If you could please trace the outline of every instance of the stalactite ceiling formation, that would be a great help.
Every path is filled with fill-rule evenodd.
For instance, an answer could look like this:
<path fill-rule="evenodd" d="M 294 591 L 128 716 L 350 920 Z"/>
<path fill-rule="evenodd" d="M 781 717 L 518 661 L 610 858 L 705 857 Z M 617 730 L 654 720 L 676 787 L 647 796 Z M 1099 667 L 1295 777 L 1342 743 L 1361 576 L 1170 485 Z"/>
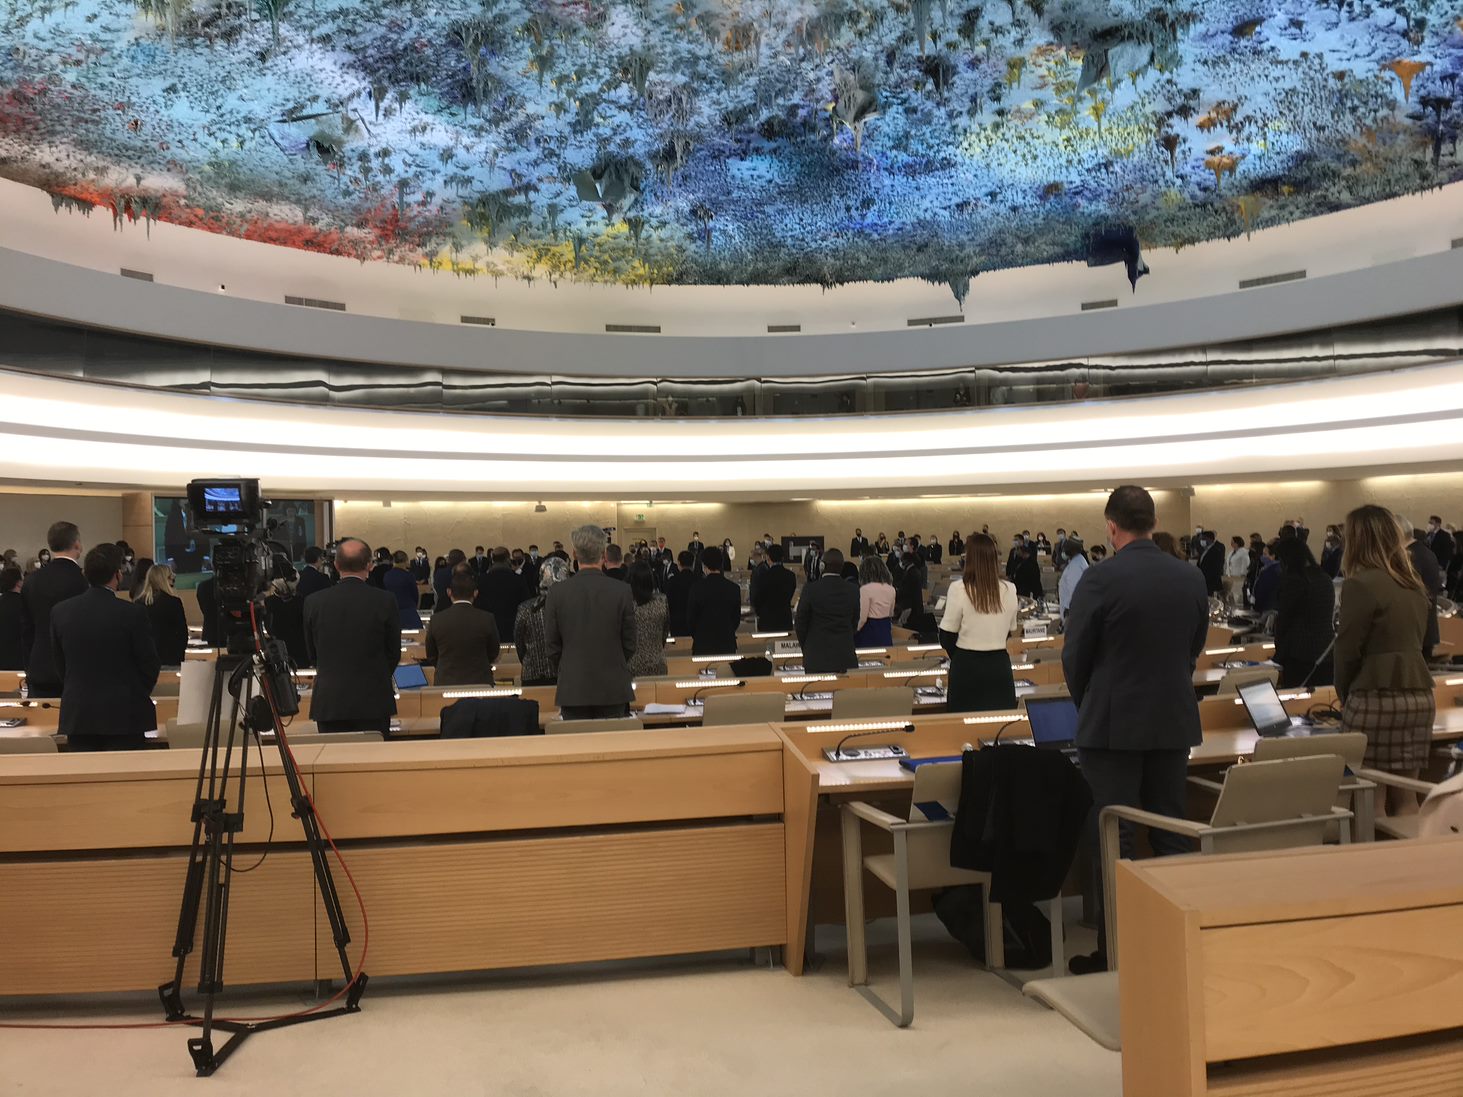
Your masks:
<path fill-rule="evenodd" d="M 469 275 L 639 284 L 824 284 L 912 277 L 948 284 L 960 299 L 981 270 L 1112 256 L 1111 240 L 1135 237 L 1145 247 L 1182 246 L 1426 189 L 1459 179 L 1463 0 L 471 0 L 9 0 L 0 37 L 0 174 L 47 189 L 67 211 L 103 209 L 120 224 L 160 220 L 301 248 Z"/>

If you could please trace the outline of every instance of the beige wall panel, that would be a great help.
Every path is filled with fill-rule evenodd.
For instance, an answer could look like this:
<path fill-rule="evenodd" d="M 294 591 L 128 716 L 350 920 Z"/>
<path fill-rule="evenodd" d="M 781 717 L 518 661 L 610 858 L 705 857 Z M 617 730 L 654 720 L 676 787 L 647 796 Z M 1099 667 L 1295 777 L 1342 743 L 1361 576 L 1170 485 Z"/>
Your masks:
<path fill-rule="evenodd" d="M 15 548 L 23 561 L 33 559 L 45 543 L 46 531 L 52 523 L 59 520 L 71 521 L 79 526 L 83 547 L 88 548 L 100 542 L 118 540 L 124 537 L 123 501 L 120 496 L 5 494 L 0 499 L 0 550 Z"/>

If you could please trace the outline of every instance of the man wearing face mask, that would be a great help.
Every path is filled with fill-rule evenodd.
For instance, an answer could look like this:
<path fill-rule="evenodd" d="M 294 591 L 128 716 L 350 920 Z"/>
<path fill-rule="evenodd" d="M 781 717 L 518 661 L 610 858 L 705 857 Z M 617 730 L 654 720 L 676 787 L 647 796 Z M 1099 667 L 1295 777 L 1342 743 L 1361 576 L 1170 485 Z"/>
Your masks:
<path fill-rule="evenodd" d="M 425 548 L 421 546 L 417 546 L 412 560 L 410 564 L 410 571 L 415 581 L 421 583 L 430 581 L 431 577 L 432 567 Z"/>
<path fill-rule="evenodd" d="M 1429 518 L 1427 537 L 1427 545 L 1433 552 L 1443 573 L 1447 575 L 1456 547 L 1453 537 L 1444 529 L 1441 517 L 1434 515 Z"/>
<path fill-rule="evenodd" d="M 1200 551 L 1198 562 L 1199 569 L 1203 575 L 1208 593 L 1212 596 L 1220 594 L 1224 588 L 1224 573 L 1225 553 L 1223 548 L 1218 542 L 1216 532 L 1207 530 L 1201 532 L 1199 541 Z"/>
<path fill-rule="evenodd" d="M 1021 561 L 1021 551 L 1025 543 L 1024 539 L 1019 534 L 1014 536 L 1005 569 L 1007 579 L 1014 583 L 1017 570 Z"/>

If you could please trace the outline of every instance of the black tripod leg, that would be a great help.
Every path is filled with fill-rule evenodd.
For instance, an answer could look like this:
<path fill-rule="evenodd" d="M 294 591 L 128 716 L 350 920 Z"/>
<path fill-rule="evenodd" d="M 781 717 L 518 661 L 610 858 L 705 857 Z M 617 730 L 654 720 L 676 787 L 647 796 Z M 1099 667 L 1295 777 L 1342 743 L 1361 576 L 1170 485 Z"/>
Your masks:
<path fill-rule="evenodd" d="M 193 831 L 179 917 L 172 954 L 177 959 L 173 979 L 157 988 L 167 1019 L 174 1022 L 187 1016 L 182 999 L 182 982 L 186 960 L 193 950 L 206 869 L 211 856 L 211 839 L 205 832 L 205 821 L 216 803 L 218 778 L 217 767 L 217 750 L 221 721 L 224 667 L 222 661 L 215 663 L 209 707 L 192 811 Z M 205 797 L 205 780 L 208 787 Z"/>

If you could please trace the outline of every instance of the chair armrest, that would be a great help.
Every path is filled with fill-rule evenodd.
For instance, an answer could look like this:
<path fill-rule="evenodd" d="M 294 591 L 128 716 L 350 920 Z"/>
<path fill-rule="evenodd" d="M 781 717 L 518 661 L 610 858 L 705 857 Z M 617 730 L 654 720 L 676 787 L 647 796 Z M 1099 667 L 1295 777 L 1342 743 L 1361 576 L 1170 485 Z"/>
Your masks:
<path fill-rule="evenodd" d="M 852 802 L 840 805 L 843 810 L 884 830 L 891 830 L 895 826 L 903 824 L 907 825 L 907 821 L 864 802 Z"/>
<path fill-rule="evenodd" d="M 1201 777 L 1191 776 L 1188 779 L 1189 784 L 1217 794 L 1222 791 L 1222 783 Z"/>
<path fill-rule="evenodd" d="M 1360 768 L 1353 771 L 1354 776 L 1380 785 L 1402 789 L 1425 795 L 1433 791 L 1435 787 L 1432 783 L 1405 777 L 1400 775 L 1368 768 Z"/>
<path fill-rule="evenodd" d="M 1190 837 L 1198 838 L 1211 829 L 1209 824 L 1186 819 L 1177 818 L 1120 805 L 1111 805 L 1102 809 L 1101 815 L 1105 817 L 1111 815 L 1115 818 Z"/>

